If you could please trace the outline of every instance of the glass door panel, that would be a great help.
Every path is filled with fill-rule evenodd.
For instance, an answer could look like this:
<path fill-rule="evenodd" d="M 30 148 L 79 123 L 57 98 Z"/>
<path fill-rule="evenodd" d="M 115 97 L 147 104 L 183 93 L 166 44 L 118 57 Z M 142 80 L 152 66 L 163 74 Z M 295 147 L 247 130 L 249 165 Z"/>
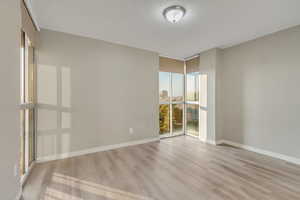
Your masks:
<path fill-rule="evenodd" d="M 186 130 L 188 134 L 195 136 L 199 136 L 199 105 L 193 104 L 189 104 L 187 105 L 186 118 Z"/>
<path fill-rule="evenodd" d="M 25 110 L 20 110 L 20 118 L 21 124 L 20 122 L 21 127 L 20 142 L 21 140 L 20 145 L 20 162 L 19 171 L 20 175 L 23 175 L 25 172 L 25 133 L 24 135 L 25 131 L 24 132 L 25 128 Z"/>
<path fill-rule="evenodd" d="M 169 103 L 170 99 L 170 73 L 166 72 L 160 72 L 159 75 L 159 100 L 162 104 L 162 102 L 167 103 L 165 102 Z"/>
<path fill-rule="evenodd" d="M 199 100 L 199 73 L 189 73 L 191 74 L 187 74 L 186 79 L 187 77 L 186 84 L 186 101 L 193 101 L 198 102 Z"/>
<path fill-rule="evenodd" d="M 172 127 L 173 135 L 175 135 L 183 133 L 183 104 L 172 104 Z"/>
<path fill-rule="evenodd" d="M 182 74 L 176 73 L 172 73 L 172 80 L 171 84 L 172 90 L 172 102 L 182 102 L 183 104 L 184 98 L 184 75 Z"/>
<path fill-rule="evenodd" d="M 30 108 L 31 106 L 27 104 L 22 109 L 20 113 L 21 115 L 21 152 L 20 165 L 20 169 L 21 175 L 25 174 L 28 170 L 35 158 L 35 123 L 34 119 L 35 117 L 35 113 L 34 108 Z"/>
<path fill-rule="evenodd" d="M 186 74 L 186 134 L 197 137 L 199 137 L 199 119 L 200 121 L 199 114 L 199 73 L 193 72 L 194 73 L 190 73 Z"/>
<path fill-rule="evenodd" d="M 169 134 L 170 132 L 170 108 L 169 104 L 161 104 L 160 107 L 159 119 L 160 125 L 160 135 L 162 135 Z"/>
<path fill-rule="evenodd" d="M 26 122 L 28 125 L 28 166 L 30 166 L 34 160 L 35 156 L 35 137 L 34 130 L 35 126 L 34 115 L 34 109 L 29 109 L 28 112 L 28 121 Z"/>

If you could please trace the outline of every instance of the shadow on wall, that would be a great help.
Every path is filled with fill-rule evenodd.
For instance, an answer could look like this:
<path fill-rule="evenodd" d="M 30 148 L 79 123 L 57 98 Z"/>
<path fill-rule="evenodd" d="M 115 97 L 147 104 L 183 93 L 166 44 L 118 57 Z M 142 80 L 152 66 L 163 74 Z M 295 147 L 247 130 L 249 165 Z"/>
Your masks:
<path fill-rule="evenodd" d="M 70 152 L 70 144 L 72 124 L 71 99 L 71 70 L 69 67 L 61 66 L 43 65 L 39 64 L 37 69 L 37 92 L 38 100 L 37 123 L 37 158 Z"/>

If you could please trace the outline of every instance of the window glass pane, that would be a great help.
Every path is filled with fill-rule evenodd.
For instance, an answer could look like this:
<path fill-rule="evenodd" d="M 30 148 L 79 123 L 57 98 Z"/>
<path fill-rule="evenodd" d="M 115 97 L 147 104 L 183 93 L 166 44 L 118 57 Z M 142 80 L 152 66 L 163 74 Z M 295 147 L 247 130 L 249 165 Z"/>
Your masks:
<path fill-rule="evenodd" d="M 24 148 L 24 159 L 25 169 L 24 167 L 25 172 L 27 172 L 29 168 L 30 165 L 34 159 L 34 110 L 32 109 L 25 109 L 23 113 L 25 115 L 23 116 L 24 122 L 23 120 L 24 126 L 24 133 L 23 133 L 25 141 L 24 145 L 26 145 L 22 148 Z"/>
<path fill-rule="evenodd" d="M 169 100 L 170 90 L 169 92 L 170 88 L 170 73 L 166 72 L 159 72 L 159 90 L 160 102 L 168 102 Z"/>
<path fill-rule="evenodd" d="M 24 55 L 22 55 L 24 60 L 24 68 L 22 72 L 22 75 L 25 82 L 24 81 L 23 89 L 25 90 L 23 96 L 24 94 L 24 103 L 30 103 L 34 102 L 34 48 L 30 45 L 30 41 L 28 37 L 26 36 L 25 35 L 24 51 Z"/>
<path fill-rule="evenodd" d="M 191 74 L 187 74 L 187 92 L 187 101 L 199 101 L 199 73 L 189 73 Z"/>
<path fill-rule="evenodd" d="M 172 101 L 177 101 L 175 102 L 182 101 L 183 101 L 184 89 L 184 75 L 182 74 L 176 73 L 172 73 Z"/>
<path fill-rule="evenodd" d="M 25 40 L 24 59 L 25 63 L 24 64 L 24 75 L 23 73 L 24 79 L 24 98 L 25 102 L 23 103 L 27 103 L 30 102 L 29 94 L 30 92 L 30 65 L 31 61 L 30 56 L 30 42 L 27 36 L 25 36 Z"/>
<path fill-rule="evenodd" d="M 180 133 L 184 132 L 183 131 L 183 104 L 173 104 L 172 107 L 172 118 L 173 134 Z"/>
<path fill-rule="evenodd" d="M 31 164 L 34 159 L 34 151 L 35 153 L 34 149 L 35 145 L 34 143 L 35 139 L 34 134 L 34 125 L 35 127 L 34 120 L 34 111 L 35 110 L 31 109 L 29 110 L 28 111 L 28 118 L 26 122 L 24 123 L 28 123 L 28 146 L 29 150 L 28 148 L 29 153 L 28 151 L 29 160 L 29 164 Z"/>
<path fill-rule="evenodd" d="M 160 105 L 160 111 L 159 116 L 160 118 L 159 117 L 160 123 L 160 134 L 165 134 L 170 132 L 170 111 L 169 104 L 162 104 L 164 105 Z"/>
<path fill-rule="evenodd" d="M 199 106 L 197 105 L 187 105 L 186 118 L 187 122 L 186 127 L 188 133 L 197 136 L 199 136 Z"/>
<path fill-rule="evenodd" d="M 22 133 L 21 136 L 20 153 L 20 175 L 23 175 L 25 172 L 25 151 L 24 153 L 25 149 L 25 122 L 24 124 L 25 116 L 25 110 L 20 110 L 21 129 Z"/>

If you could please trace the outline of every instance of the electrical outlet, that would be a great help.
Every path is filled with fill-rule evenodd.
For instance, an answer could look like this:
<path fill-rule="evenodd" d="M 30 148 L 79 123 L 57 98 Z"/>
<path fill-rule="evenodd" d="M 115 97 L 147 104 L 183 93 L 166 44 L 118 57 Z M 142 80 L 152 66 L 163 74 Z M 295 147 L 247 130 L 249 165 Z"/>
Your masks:
<path fill-rule="evenodd" d="M 129 128 L 129 133 L 132 135 L 134 132 L 133 128 Z"/>

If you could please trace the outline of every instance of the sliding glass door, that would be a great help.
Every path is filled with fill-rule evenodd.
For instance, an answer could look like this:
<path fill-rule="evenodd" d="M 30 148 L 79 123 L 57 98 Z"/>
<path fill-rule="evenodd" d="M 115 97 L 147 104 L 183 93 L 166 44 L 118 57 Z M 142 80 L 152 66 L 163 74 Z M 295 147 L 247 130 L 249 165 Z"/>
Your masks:
<path fill-rule="evenodd" d="M 159 105 L 160 113 L 159 112 L 160 117 L 159 119 L 160 125 L 160 136 L 165 137 L 179 135 L 184 133 L 184 79 L 184 75 L 180 73 L 166 72 L 159 72 L 159 91 L 160 107 Z"/>
<path fill-rule="evenodd" d="M 173 59 L 164 58 L 160 58 L 159 87 L 159 100 L 160 104 L 159 107 L 160 137 L 166 137 L 184 134 L 198 138 L 202 140 L 206 140 L 207 132 L 207 119 L 208 107 L 207 103 L 208 79 L 208 75 L 204 73 L 200 73 L 200 60 L 199 56 L 183 62 Z"/>
<path fill-rule="evenodd" d="M 186 130 L 186 134 L 200 139 L 205 142 L 207 138 L 207 123 L 208 117 L 207 119 L 208 107 L 207 103 L 208 91 L 208 75 L 202 73 L 195 72 L 186 74 Z"/>
<path fill-rule="evenodd" d="M 34 49 L 29 39 L 23 31 L 22 35 L 21 52 L 21 104 L 20 109 L 21 125 L 21 146 L 20 172 L 21 176 L 27 173 L 31 165 L 35 158 L 35 74 L 34 53 Z"/>

